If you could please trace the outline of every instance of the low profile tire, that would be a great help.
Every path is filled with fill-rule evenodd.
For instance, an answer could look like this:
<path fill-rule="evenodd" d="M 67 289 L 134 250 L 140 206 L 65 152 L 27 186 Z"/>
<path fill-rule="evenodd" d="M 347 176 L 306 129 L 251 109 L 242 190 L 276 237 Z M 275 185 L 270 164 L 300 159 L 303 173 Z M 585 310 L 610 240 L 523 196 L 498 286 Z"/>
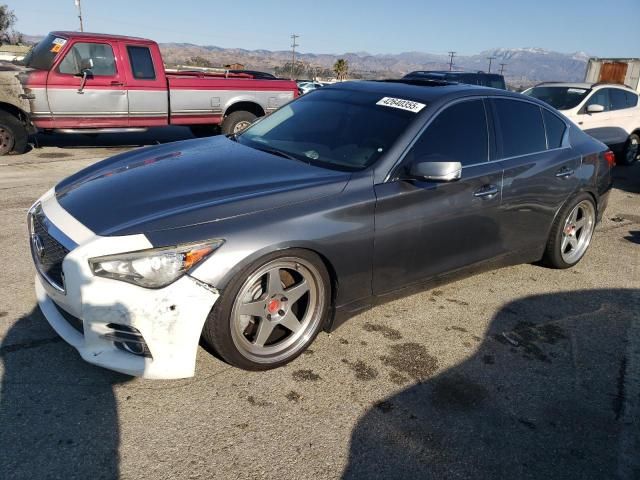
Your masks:
<path fill-rule="evenodd" d="M 227 286 L 207 318 L 202 335 L 205 342 L 224 360 L 234 366 L 247 370 L 265 370 L 278 367 L 291 361 L 301 354 L 313 341 L 324 325 L 330 302 L 330 279 L 322 260 L 315 254 L 306 250 L 293 249 L 270 254 L 255 262 L 237 274 Z"/>
<path fill-rule="evenodd" d="M 0 111 L 0 155 L 5 155 L 11 153 L 19 154 L 24 152 L 27 146 L 28 134 L 25 127 L 19 119 L 7 112 Z"/>
<path fill-rule="evenodd" d="M 228 115 L 221 124 L 222 133 L 226 135 L 236 134 L 241 132 L 252 124 L 256 120 L 257 116 L 251 112 L 243 111 L 235 111 Z"/>
<path fill-rule="evenodd" d="M 623 150 L 619 156 L 616 163 L 627 166 L 631 165 L 637 161 L 640 154 L 640 135 L 633 133 L 629 137 L 625 145 Z"/>
<path fill-rule="evenodd" d="M 596 223 L 596 210 L 594 202 L 591 196 L 583 193 L 574 198 L 562 208 L 553 224 L 542 263 L 551 268 L 564 269 L 574 266 L 582 259 L 590 244 Z"/>
<path fill-rule="evenodd" d="M 217 125 L 193 125 L 189 127 L 193 136 L 197 138 L 201 138 L 216 135 L 220 133 L 220 127 Z"/>

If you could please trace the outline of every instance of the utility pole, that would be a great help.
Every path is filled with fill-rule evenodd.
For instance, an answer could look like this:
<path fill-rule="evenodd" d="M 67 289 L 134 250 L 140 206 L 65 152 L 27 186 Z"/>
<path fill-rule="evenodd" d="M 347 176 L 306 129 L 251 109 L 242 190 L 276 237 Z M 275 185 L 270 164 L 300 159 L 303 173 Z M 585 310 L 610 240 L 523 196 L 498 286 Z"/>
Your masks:
<path fill-rule="evenodd" d="M 489 59 L 488 73 L 492 72 L 491 71 L 492 60 L 496 59 L 496 57 L 487 57 L 488 61 Z"/>
<path fill-rule="evenodd" d="M 291 36 L 292 42 L 292 46 L 291 44 L 292 50 L 292 54 L 291 75 L 291 80 L 295 79 L 294 78 L 295 60 L 295 49 L 298 45 L 295 40 L 301 36 L 293 33 Z"/>
<path fill-rule="evenodd" d="M 502 75 L 504 71 L 504 67 L 508 64 L 504 63 L 500 63 L 501 68 L 500 70 L 500 74 Z"/>
<path fill-rule="evenodd" d="M 456 52 L 454 51 L 449 51 L 450 60 L 449 65 L 449 71 L 451 71 L 453 66 L 453 60 L 455 56 Z"/>
<path fill-rule="evenodd" d="M 75 0 L 75 4 L 78 9 L 78 16 L 80 23 L 80 31 L 83 32 L 83 22 L 81 6 L 81 0 Z"/>

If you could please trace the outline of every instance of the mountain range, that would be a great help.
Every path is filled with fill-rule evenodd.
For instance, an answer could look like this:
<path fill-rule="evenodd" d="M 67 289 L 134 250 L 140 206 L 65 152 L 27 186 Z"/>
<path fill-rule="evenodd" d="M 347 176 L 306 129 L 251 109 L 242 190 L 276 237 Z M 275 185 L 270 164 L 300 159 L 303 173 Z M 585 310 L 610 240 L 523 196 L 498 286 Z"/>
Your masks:
<path fill-rule="evenodd" d="M 567 54 L 538 48 L 498 48 L 466 56 L 459 55 L 454 58 L 454 69 L 472 71 L 488 71 L 488 57 L 492 57 L 492 72 L 499 72 L 504 64 L 504 75 L 510 84 L 528 84 L 540 81 L 558 80 L 563 81 L 580 81 L 584 79 L 588 54 L 581 52 Z M 363 78 L 399 76 L 414 70 L 449 70 L 449 56 L 445 55 L 414 51 L 395 54 L 372 54 L 365 52 L 355 52 L 340 54 L 296 53 L 296 60 L 310 66 L 330 69 L 338 58 L 343 58 L 349 63 L 349 72 Z M 241 63 L 248 69 L 273 71 L 291 61 L 291 51 L 249 50 L 187 44 L 165 43 L 160 45 L 165 61 L 170 64 L 182 64 L 194 57 L 203 57 L 217 67 L 233 63 Z"/>

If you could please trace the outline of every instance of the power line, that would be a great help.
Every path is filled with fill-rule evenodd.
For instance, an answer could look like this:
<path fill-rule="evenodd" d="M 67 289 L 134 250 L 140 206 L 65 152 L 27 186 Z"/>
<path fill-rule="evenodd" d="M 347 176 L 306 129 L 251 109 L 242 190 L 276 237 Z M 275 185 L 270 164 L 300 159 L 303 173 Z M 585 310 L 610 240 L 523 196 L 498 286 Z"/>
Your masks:
<path fill-rule="evenodd" d="M 492 60 L 496 59 L 498 57 L 485 57 L 489 60 L 488 73 L 492 72 L 491 71 Z"/>
<path fill-rule="evenodd" d="M 453 51 L 449 51 L 448 53 L 450 57 L 449 67 L 449 71 L 451 71 L 453 66 L 453 60 L 457 52 Z"/>
<path fill-rule="evenodd" d="M 300 35 L 294 34 L 291 35 L 292 43 L 291 45 L 292 49 L 292 55 L 291 74 L 291 78 L 293 81 L 295 74 L 294 76 L 295 60 L 295 48 L 300 45 L 296 43 L 296 39 L 300 37 Z"/>

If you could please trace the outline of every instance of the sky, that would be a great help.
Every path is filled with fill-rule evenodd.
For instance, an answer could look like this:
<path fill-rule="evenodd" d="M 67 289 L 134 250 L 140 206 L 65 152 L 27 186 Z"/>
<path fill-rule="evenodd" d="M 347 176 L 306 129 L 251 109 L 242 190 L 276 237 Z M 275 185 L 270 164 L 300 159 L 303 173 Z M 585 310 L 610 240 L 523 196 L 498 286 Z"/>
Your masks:
<path fill-rule="evenodd" d="M 370 0 L 245 0 L 237 1 L 189 0 L 81 0 L 85 31 L 141 36 L 161 42 L 182 42 L 231 48 L 289 50 L 293 33 L 300 35 L 298 50 L 307 53 L 343 53 L 347 52 L 392 53 L 415 51 L 444 54 L 452 49 L 460 55 L 473 54 L 494 48 L 538 47 L 566 53 L 581 52 L 603 57 L 640 57 L 640 24 L 637 19 L 640 8 L 640 0 L 534 0 L 529 2 L 512 0 L 396 0 L 392 1 Z M 74 0 L 4 0 L 18 17 L 17 30 L 30 35 L 44 34 L 51 30 L 75 30 L 80 28 Z"/>

